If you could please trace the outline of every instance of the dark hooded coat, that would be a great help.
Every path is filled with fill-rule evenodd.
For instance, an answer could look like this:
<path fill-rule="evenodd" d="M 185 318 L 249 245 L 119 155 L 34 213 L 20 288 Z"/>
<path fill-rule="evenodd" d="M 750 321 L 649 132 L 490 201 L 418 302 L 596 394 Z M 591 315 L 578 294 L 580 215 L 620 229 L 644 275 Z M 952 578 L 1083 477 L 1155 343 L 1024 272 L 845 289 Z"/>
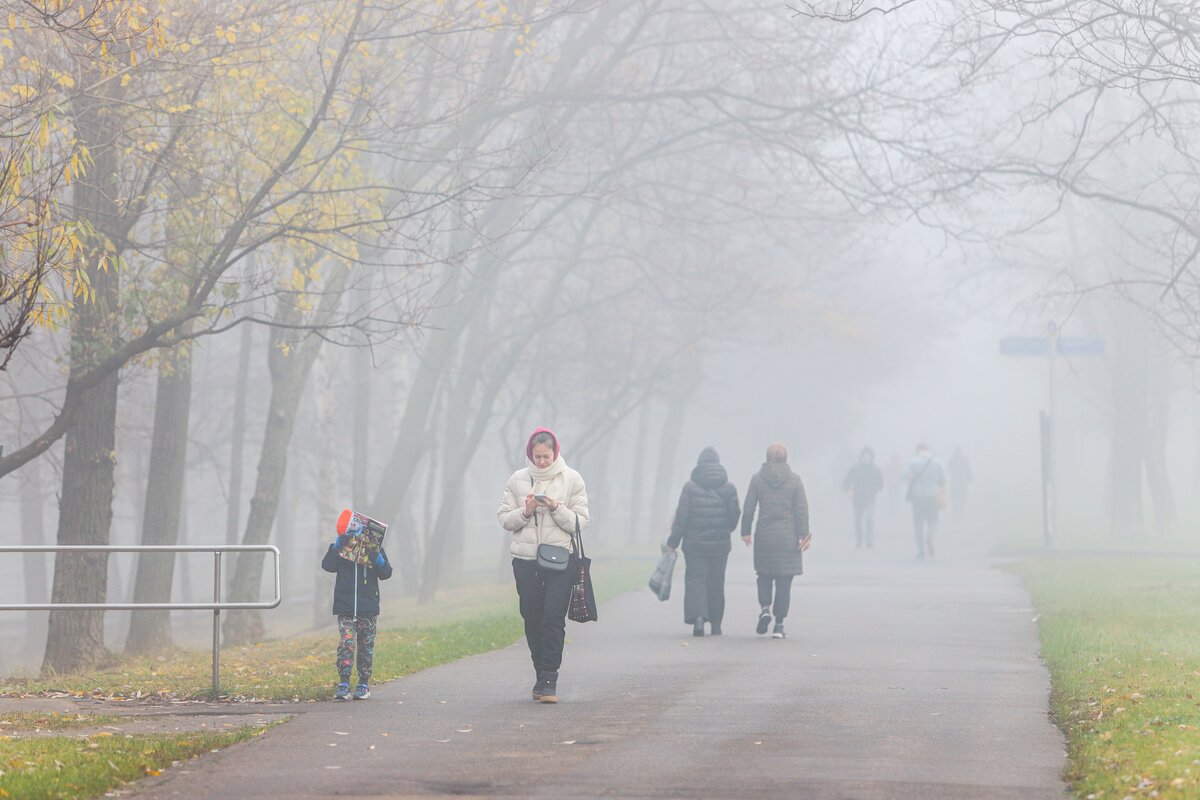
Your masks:
<path fill-rule="evenodd" d="M 334 615 L 362 617 L 380 615 L 380 600 L 379 581 L 389 579 L 394 572 L 384 549 L 379 549 L 384 558 L 383 566 L 364 565 L 342 558 L 338 553 L 338 548 L 335 542 L 325 553 L 321 564 L 322 570 L 336 574 L 332 611 Z"/>
<path fill-rule="evenodd" d="M 801 480 L 786 463 L 764 463 L 760 471 L 752 477 L 746 496 L 745 512 L 742 518 L 742 537 L 750 536 L 756 509 L 758 513 L 758 524 L 753 536 L 755 569 L 760 575 L 769 576 L 799 575 L 803 573 L 803 555 L 799 547 L 800 541 L 809 534 L 809 518 L 806 494 Z"/>
<path fill-rule="evenodd" d="M 740 513 L 740 506 L 736 488 L 731 484 L 715 450 L 709 447 L 702 452 L 688 482 L 684 485 L 678 504 L 668 542 L 669 547 L 678 547 L 681 541 L 684 552 L 699 555 L 713 555 L 730 552 L 731 546 L 731 533 L 736 529 Z"/>

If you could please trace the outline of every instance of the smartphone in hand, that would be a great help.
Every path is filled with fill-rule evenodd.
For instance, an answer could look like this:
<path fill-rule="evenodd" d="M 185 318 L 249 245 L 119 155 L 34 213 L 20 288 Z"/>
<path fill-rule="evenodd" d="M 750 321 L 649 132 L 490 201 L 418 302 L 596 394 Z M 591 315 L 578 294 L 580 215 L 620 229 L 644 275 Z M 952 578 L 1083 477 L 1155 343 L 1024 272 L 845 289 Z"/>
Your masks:
<path fill-rule="evenodd" d="M 542 506 L 547 505 L 547 495 L 543 494 L 536 494 L 534 497 L 535 503 Z"/>

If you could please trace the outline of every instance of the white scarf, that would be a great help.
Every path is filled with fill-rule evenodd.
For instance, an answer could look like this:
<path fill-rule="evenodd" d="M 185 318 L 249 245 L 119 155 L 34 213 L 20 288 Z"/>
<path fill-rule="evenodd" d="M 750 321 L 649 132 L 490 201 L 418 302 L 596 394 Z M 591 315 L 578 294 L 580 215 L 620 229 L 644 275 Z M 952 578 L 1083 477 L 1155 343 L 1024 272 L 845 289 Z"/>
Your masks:
<path fill-rule="evenodd" d="M 532 461 L 528 462 L 528 467 L 531 477 L 537 481 L 549 481 L 561 474 L 566 470 L 567 466 L 560 454 L 549 466 L 543 469 L 535 466 Z"/>

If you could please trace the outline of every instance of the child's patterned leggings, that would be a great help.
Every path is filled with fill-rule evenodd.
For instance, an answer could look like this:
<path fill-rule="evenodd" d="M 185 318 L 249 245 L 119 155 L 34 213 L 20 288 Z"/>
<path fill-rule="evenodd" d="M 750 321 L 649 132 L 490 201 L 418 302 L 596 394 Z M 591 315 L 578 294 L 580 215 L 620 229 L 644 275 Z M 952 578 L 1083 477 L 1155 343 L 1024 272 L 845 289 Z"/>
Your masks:
<path fill-rule="evenodd" d="M 357 668 L 360 684 L 368 684 L 372 671 L 373 651 L 376 637 L 377 623 L 377 616 L 360 616 L 356 618 L 348 615 L 338 615 L 339 645 L 337 651 L 337 667 L 340 683 L 349 683 L 355 655 L 355 647 L 357 638 Z"/>

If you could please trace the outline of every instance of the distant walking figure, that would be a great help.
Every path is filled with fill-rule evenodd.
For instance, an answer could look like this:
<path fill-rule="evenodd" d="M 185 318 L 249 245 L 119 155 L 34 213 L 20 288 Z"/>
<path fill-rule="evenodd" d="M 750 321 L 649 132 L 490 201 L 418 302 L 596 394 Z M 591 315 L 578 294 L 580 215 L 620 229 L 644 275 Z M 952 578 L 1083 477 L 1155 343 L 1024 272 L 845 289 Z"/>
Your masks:
<path fill-rule="evenodd" d="M 725 605 L 724 588 L 726 565 L 731 546 L 731 534 L 737 526 L 740 513 L 737 489 L 730 483 L 715 448 L 707 447 L 701 453 L 689 481 L 684 485 L 666 545 L 673 550 L 681 545 L 685 556 L 684 623 L 693 624 L 693 636 L 704 636 L 704 622 L 711 622 L 711 635 L 720 635 Z"/>
<path fill-rule="evenodd" d="M 510 553 L 526 638 L 537 676 L 532 692 L 533 699 L 546 703 L 557 703 L 557 679 L 563 653 L 566 617 L 569 607 L 571 590 L 578 572 L 573 541 L 576 528 L 586 529 L 589 521 L 588 499 L 583 478 L 562 459 L 558 439 L 550 429 L 539 428 L 528 439 L 526 450 L 529 465 L 513 473 L 508 480 L 497 516 L 503 528 L 511 533 Z M 567 567 L 558 571 L 546 568 L 538 563 L 538 547 L 544 544 L 565 548 L 571 553 Z"/>
<path fill-rule="evenodd" d="M 867 548 L 873 548 L 874 540 L 875 506 L 876 496 L 883 487 L 883 473 L 874 463 L 874 454 L 870 447 L 865 447 L 860 455 L 860 459 L 848 472 L 843 483 L 843 489 L 851 495 L 854 518 L 856 548 L 860 548 L 865 544 Z"/>
<path fill-rule="evenodd" d="M 765 634 L 770 624 L 773 609 L 775 622 L 772 634 L 773 638 L 784 638 L 784 621 L 790 609 L 791 588 L 794 576 L 803 574 L 803 551 L 809 538 L 809 511 L 803 483 L 787 463 L 787 450 L 782 444 L 771 444 L 767 450 L 765 463 L 751 479 L 747 492 L 741 526 L 742 539 L 748 546 L 753 542 L 759 604 L 761 608 L 756 629 L 758 634 Z M 758 514 L 758 523 L 752 538 L 751 531 L 756 510 Z"/>
<path fill-rule="evenodd" d="M 934 537 L 936 532 L 940 505 L 940 495 L 946 483 L 945 471 L 940 461 L 934 457 L 926 445 L 920 444 L 917 448 L 917 455 L 904 468 L 900 478 L 908 482 L 907 498 L 912 504 L 914 530 L 918 549 L 918 559 L 934 555 Z"/>
<path fill-rule="evenodd" d="M 956 447 L 947 465 L 951 498 L 951 509 L 955 521 L 960 521 L 964 514 L 969 485 L 973 482 L 973 473 L 970 463 L 960 447 Z"/>

